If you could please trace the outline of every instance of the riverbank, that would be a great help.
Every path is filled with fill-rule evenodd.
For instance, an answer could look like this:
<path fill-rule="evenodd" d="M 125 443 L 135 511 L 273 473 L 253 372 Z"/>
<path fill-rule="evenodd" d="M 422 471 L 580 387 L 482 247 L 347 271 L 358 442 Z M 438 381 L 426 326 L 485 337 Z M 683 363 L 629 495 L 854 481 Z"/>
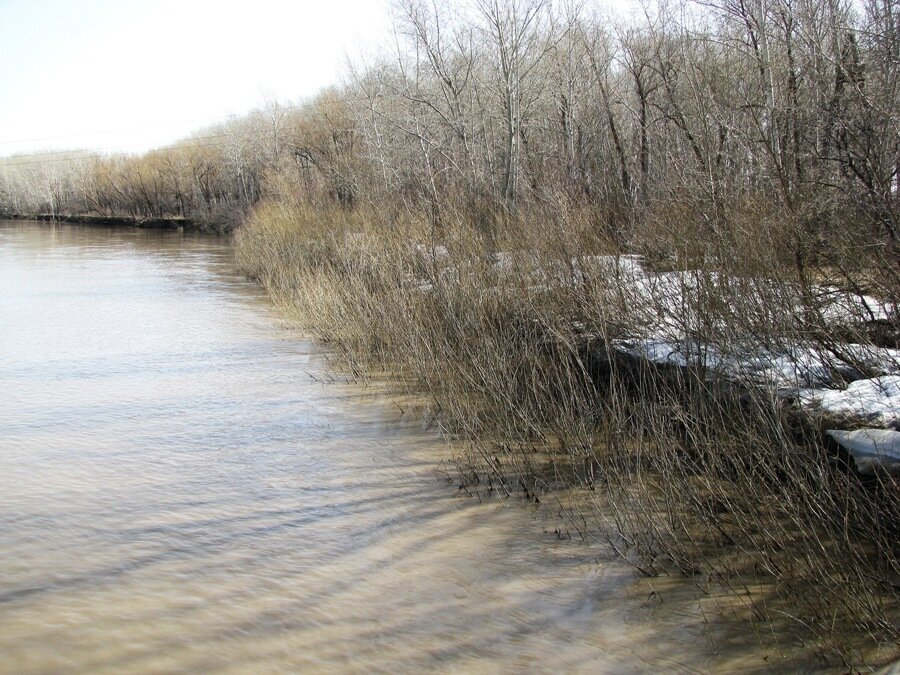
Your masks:
<path fill-rule="evenodd" d="M 898 531 L 900 499 L 895 475 L 885 463 L 869 471 L 828 429 L 860 431 L 879 417 L 889 433 L 891 405 L 879 399 L 872 411 L 844 411 L 822 392 L 854 394 L 854 383 L 877 389 L 896 371 L 898 353 L 866 335 L 878 306 L 868 299 L 795 283 L 770 247 L 723 249 L 717 266 L 674 267 L 649 257 L 617 253 L 576 219 L 540 223 L 540 213 L 498 225 L 488 237 L 465 223 L 443 223 L 439 232 L 426 220 L 387 222 L 366 209 L 322 211 L 269 203 L 236 234 L 238 260 L 246 273 L 262 282 L 287 313 L 333 347 L 352 371 L 362 376 L 371 367 L 390 369 L 431 397 L 443 428 L 465 448 L 457 458 L 455 477 L 462 490 L 556 504 L 575 534 L 610 547 L 647 577 L 674 574 L 707 591 L 726 589 L 735 598 L 748 622 L 765 646 L 778 649 L 796 639 L 815 643 L 826 658 L 846 665 L 876 663 L 894 657 L 898 636 Z M 742 275 L 727 271 L 728 252 L 740 254 Z"/>
<path fill-rule="evenodd" d="M 230 224 L 203 221 L 184 217 L 162 217 L 106 216 L 83 214 L 48 214 L 44 213 L 34 214 L 0 213 L 0 219 L 11 220 L 28 220 L 44 222 L 62 222 L 74 224 L 109 227 L 132 227 L 144 229 L 171 230 L 180 230 L 188 232 L 223 234 L 231 232 L 234 226 Z"/>
<path fill-rule="evenodd" d="M 760 650 L 741 624 L 731 619 L 709 626 L 717 600 L 663 579 L 638 578 L 617 558 L 569 539 L 549 503 L 544 510 L 464 497 L 440 475 L 450 446 L 409 412 L 422 402 L 417 397 L 399 398 L 378 381 L 358 386 L 331 379 L 322 346 L 287 327 L 259 287 L 236 274 L 228 240 L 145 230 L 0 222 L 0 322 L 4 336 L 0 389 L 14 393 L 0 409 L 0 672 L 21 674 L 57 672 L 510 672 L 758 672 L 770 668 L 801 672 L 817 666 L 807 649 L 787 660 Z"/>

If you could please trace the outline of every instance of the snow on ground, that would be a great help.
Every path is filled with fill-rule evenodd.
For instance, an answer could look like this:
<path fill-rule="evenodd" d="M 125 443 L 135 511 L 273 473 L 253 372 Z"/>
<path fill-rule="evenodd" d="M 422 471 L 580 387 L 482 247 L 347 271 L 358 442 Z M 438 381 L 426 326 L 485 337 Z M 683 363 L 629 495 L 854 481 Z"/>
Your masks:
<path fill-rule="evenodd" d="M 801 389 L 799 392 L 801 403 L 832 413 L 852 415 L 870 419 L 886 426 L 897 422 L 900 418 L 900 375 L 895 374 L 863 379 L 850 383 L 845 389 Z"/>
<path fill-rule="evenodd" d="M 608 257 L 591 257 L 590 264 L 594 270 L 616 270 L 618 279 L 630 283 L 633 300 L 650 313 L 638 334 L 617 344 L 623 352 L 643 357 L 655 363 L 681 367 L 701 366 L 736 380 L 773 387 L 785 396 L 797 395 L 802 405 L 829 412 L 858 416 L 887 426 L 900 424 L 900 374 L 900 350 L 849 343 L 838 343 L 826 346 L 811 342 L 783 340 L 779 348 L 751 343 L 720 345 L 700 342 L 689 337 L 691 323 L 700 321 L 703 317 L 691 316 L 691 302 L 686 302 L 688 295 L 700 289 L 704 281 L 714 284 L 741 284 L 740 291 L 768 293 L 767 282 L 758 280 L 738 280 L 711 273 L 705 278 L 697 271 L 671 272 L 655 275 L 646 272 L 639 257 L 623 256 L 618 260 Z M 889 319 L 892 307 L 869 296 L 856 296 L 831 287 L 817 289 L 824 319 L 831 323 Z M 865 379 L 864 374 L 876 375 Z"/>
<path fill-rule="evenodd" d="M 725 354 L 720 348 L 692 340 L 658 339 L 652 338 L 621 340 L 617 345 L 623 352 L 642 357 L 661 365 L 703 367 L 738 380 L 769 386 L 786 391 L 828 386 L 843 380 L 860 379 L 862 371 L 884 374 L 894 372 L 900 364 L 900 350 L 845 343 L 837 354 L 810 343 L 787 345 L 780 351 L 750 346 L 733 347 Z"/>
<path fill-rule="evenodd" d="M 858 470 L 862 473 L 873 473 L 877 466 L 891 473 L 900 473 L 900 432 L 894 430 L 865 428 L 853 431 L 829 430 L 825 432 L 853 456 Z"/>
<path fill-rule="evenodd" d="M 438 245 L 430 246 L 421 243 L 415 244 L 414 248 L 421 257 L 427 260 L 432 260 L 448 259 L 450 255 L 448 248 L 443 245 Z"/>
<path fill-rule="evenodd" d="M 625 323 L 633 326 L 630 334 L 614 343 L 618 350 L 660 364 L 679 367 L 700 366 L 739 381 L 771 387 L 784 396 L 797 397 L 801 405 L 827 412 L 857 416 L 885 426 L 900 425 L 900 373 L 900 350 L 848 343 L 823 345 L 790 337 L 795 321 L 783 308 L 793 306 L 798 314 L 802 305 L 800 288 L 766 279 L 732 277 L 716 272 L 694 270 L 654 273 L 647 268 L 641 255 L 575 257 L 553 264 L 527 253 L 496 252 L 490 257 L 490 269 L 499 286 L 506 277 L 517 280 L 523 277 L 539 288 L 608 282 L 603 288 L 623 308 Z M 818 314 L 827 324 L 836 325 L 891 319 L 896 307 L 869 296 L 849 293 L 827 285 L 813 288 Z M 751 335 L 737 336 L 735 328 L 759 318 L 763 327 L 778 325 L 779 316 L 785 328 L 785 336 L 764 335 L 768 343 L 763 345 Z M 428 247 L 418 244 L 418 253 L 445 263 L 441 276 L 445 282 L 458 273 L 445 246 Z M 754 298 L 750 311 L 771 312 L 770 316 L 756 317 L 739 314 L 747 309 L 735 299 L 729 306 L 728 298 Z M 712 292 L 711 302 L 725 302 L 704 315 L 696 295 Z M 431 282 L 419 279 L 418 290 L 431 291 Z M 700 342 L 693 335 L 717 335 L 712 341 Z M 718 288 L 728 291 L 719 297 Z"/>
<path fill-rule="evenodd" d="M 831 413 L 856 416 L 888 426 L 900 424 L 900 374 L 894 374 L 900 363 L 900 350 L 854 345 L 843 345 L 850 356 L 846 361 L 814 345 L 795 345 L 780 354 L 766 350 L 746 351 L 725 356 L 712 346 L 688 342 L 647 339 L 623 341 L 616 346 L 625 353 L 642 357 L 657 364 L 681 367 L 705 367 L 716 373 L 739 381 L 771 387 L 786 397 L 796 396 L 803 406 Z M 842 387 L 837 383 L 848 374 L 858 373 L 857 367 L 863 367 L 880 374 L 871 378 L 859 378 Z"/>
<path fill-rule="evenodd" d="M 882 302 L 872 296 L 848 293 L 834 287 L 820 287 L 817 299 L 823 306 L 822 312 L 825 320 L 836 322 L 852 318 L 863 321 L 888 320 L 892 315 L 894 309 L 890 303 Z"/>

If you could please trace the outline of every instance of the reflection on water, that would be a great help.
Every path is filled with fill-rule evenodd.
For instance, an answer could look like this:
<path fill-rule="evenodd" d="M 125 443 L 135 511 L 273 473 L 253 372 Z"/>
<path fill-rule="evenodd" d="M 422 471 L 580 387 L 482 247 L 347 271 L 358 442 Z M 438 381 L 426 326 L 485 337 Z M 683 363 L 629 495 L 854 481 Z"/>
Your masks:
<path fill-rule="evenodd" d="M 651 601 L 629 570 L 613 560 L 596 561 L 584 547 L 543 533 L 539 522 L 516 503 L 481 504 L 458 496 L 434 471 L 442 445 L 372 391 L 341 384 L 322 384 L 321 360 L 312 344 L 285 333 L 259 290 L 233 273 L 227 242 L 168 233 L 0 222 L 0 623 L 0 672 L 104 671 L 461 670 L 469 671 L 570 670 L 615 672 L 721 666 L 698 615 Z"/>

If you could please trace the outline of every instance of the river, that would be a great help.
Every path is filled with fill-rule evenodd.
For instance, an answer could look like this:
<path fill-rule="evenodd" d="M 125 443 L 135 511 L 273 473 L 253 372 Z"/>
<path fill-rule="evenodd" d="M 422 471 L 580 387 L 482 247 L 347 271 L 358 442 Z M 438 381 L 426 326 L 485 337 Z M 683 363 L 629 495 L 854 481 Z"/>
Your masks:
<path fill-rule="evenodd" d="M 448 447 L 376 386 L 349 385 L 331 378 L 320 347 L 285 327 L 261 290 L 236 274 L 227 240 L 178 233 L 0 221 L 0 672 L 239 672 L 328 671 L 603 672 L 690 671 L 762 665 L 751 648 L 724 645 L 705 625 L 703 608 L 693 601 L 659 600 L 652 585 L 615 558 L 553 534 L 554 522 L 514 500 L 479 501 L 460 494 L 439 471 Z"/>

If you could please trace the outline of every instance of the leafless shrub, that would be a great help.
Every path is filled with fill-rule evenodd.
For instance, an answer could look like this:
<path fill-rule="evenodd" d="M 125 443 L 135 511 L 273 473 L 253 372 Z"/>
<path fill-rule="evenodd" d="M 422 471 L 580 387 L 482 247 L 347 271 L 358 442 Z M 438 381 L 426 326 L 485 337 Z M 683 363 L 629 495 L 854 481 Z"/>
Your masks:
<path fill-rule="evenodd" d="M 859 663 L 874 646 L 897 641 L 898 493 L 895 479 L 885 475 L 867 483 L 854 472 L 847 458 L 825 446 L 816 422 L 775 395 L 773 388 L 735 377 L 723 364 L 755 350 L 774 355 L 781 345 L 815 341 L 817 333 L 791 319 L 803 312 L 804 292 L 792 266 L 775 266 L 779 253 L 760 240 L 722 269 L 703 267 L 673 277 L 677 282 L 635 288 L 633 258 L 577 255 L 582 250 L 610 250 L 610 242 L 589 233 L 575 213 L 551 231 L 507 218 L 495 228 L 489 243 L 467 219 L 444 222 L 441 243 L 431 241 L 432 224 L 412 219 L 389 228 L 373 213 L 295 211 L 275 206 L 260 210 L 238 236 L 239 259 L 247 272 L 261 279 L 314 331 L 337 346 L 357 371 L 386 364 L 435 398 L 445 430 L 465 440 L 469 449 L 458 465 L 463 486 L 536 500 L 556 500 L 581 535 L 610 543 L 646 575 L 680 572 L 702 587 L 728 587 L 748 615 L 783 627 L 765 639 L 787 641 L 786 630 L 818 641 L 823 652 L 849 663 Z M 681 339 L 685 359 L 678 365 L 659 363 L 622 348 L 647 328 L 648 312 Z M 809 306 L 806 312 L 826 314 L 827 307 Z M 728 249 L 713 242 L 717 259 Z"/>

